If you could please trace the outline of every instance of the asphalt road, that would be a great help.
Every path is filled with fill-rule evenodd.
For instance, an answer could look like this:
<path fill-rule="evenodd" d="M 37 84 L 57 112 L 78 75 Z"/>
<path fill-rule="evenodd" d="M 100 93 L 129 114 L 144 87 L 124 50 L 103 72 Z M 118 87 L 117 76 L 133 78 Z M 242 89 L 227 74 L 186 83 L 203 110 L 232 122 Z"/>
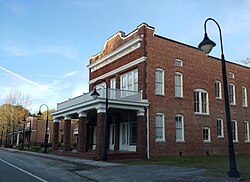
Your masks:
<path fill-rule="evenodd" d="M 11 152 L 0 150 L 0 182 L 50 182 L 75 181 L 73 182 L 82 181 L 92 181 L 83 176 L 80 176 L 74 171 L 85 170 L 84 166 L 77 166 L 73 164 L 61 162 L 59 161 L 48 159 L 38 157 L 24 154 L 16 152 Z"/>

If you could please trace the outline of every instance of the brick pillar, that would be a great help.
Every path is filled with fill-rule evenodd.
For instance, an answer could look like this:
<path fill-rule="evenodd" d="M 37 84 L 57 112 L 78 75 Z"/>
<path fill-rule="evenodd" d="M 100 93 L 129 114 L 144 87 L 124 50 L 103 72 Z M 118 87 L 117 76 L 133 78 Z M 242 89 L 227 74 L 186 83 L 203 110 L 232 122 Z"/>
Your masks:
<path fill-rule="evenodd" d="M 58 150 L 58 146 L 59 142 L 58 144 L 59 138 L 59 120 L 54 120 L 53 125 L 53 136 L 52 147 L 52 151 L 54 151 Z"/>
<path fill-rule="evenodd" d="M 144 114 L 144 111 L 138 111 L 137 114 L 137 144 L 136 151 L 140 153 L 140 157 L 141 159 L 145 159 L 147 156 L 147 139 L 146 134 L 147 132 L 146 117 Z"/>
<path fill-rule="evenodd" d="M 64 149 L 62 150 L 66 151 L 70 151 L 70 146 L 71 130 L 71 118 L 70 116 L 66 116 L 64 119 Z"/>
<path fill-rule="evenodd" d="M 99 160 L 102 160 L 104 158 L 105 148 L 105 114 L 106 114 L 104 111 L 103 113 L 101 109 L 98 109 L 97 112 L 97 122 L 96 139 L 96 153 L 97 155 Z"/>
<path fill-rule="evenodd" d="M 86 123 L 87 119 L 87 114 L 83 112 L 82 111 L 79 115 L 78 128 L 78 153 L 83 153 L 87 151 L 87 127 Z"/>

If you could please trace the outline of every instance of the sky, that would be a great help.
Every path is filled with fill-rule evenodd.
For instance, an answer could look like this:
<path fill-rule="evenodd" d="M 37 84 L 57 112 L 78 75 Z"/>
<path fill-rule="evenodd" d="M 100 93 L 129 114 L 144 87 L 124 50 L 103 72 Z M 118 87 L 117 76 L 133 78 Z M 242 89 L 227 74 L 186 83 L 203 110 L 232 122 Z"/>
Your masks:
<path fill-rule="evenodd" d="M 6 95 L 14 91 L 21 91 L 23 95 L 28 95 L 32 101 L 32 105 L 27 108 L 32 112 L 38 112 L 40 104 L 44 104 L 48 105 L 49 109 L 56 109 L 57 104 L 66 100 L 80 95 L 85 92 L 88 92 L 88 85 L 89 73 L 87 66 L 89 63 L 89 58 L 101 51 L 106 40 L 117 32 L 122 31 L 128 34 L 137 28 L 137 26 L 144 22 L 155 28 L 155 34 L 165 37 L 196 47 L 202 41 L 204 34 L 204 23 L 207 18 L 212 17 L 218 22 L 222 30 L 224 53 L 227 60 L 237 63 L 250 57 L 250 0 L 212 0 L 208 1 L 194 0 L 129 0 L 125 1 L 117 0 L 40 0 L 0 0 L 0 104 L 5 102 Z M 210 20 L 207 24 L 207 31 L 210 38 L 219 45 L 219 36 L 218 29 L 215 23 Z M 216 57 L 220 57 L 220 46 L 218 46 L 209 54 Z"/>

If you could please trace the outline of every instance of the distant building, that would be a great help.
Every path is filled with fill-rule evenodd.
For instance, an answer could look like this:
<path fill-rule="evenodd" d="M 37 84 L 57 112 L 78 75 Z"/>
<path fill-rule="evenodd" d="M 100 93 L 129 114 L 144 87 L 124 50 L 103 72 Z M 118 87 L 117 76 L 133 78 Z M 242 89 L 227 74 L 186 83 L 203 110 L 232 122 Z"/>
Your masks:
<path fill-rule="evenodd" d="M 108 113 L 108 159 L 141 158 L 178 155 L 217 155 L 228 154 L 228 143 L 222 80 L 221 65 L 220 59 L 207 55 L 195 47 L 190 46 L 155 34 L 153 27 L 143 23 L 135 30 L 127 35 L 122 32 L 118 32 L 106 41 L 102 51 L 96 55 L 91 57 L 89 63 L 89 88 L 90 92 L 57 104 L 57 110 L 51 114 L 55 117 L 53 135 L 53 150 L 57 150 L 60 142 L 60 136 L 59 121 L 64 120 L 64 152 L 70 151 L 72 134 L 71 125 L 73 119 L 78 119 L 78 153 L 87 156 L 91 153 L 97 159 L 101 159 L 105 152 L 105 134 L 104 130 L 105 122 L 105 88 L 108 87 L 109 106 Z M 233 139 L 236 153 L 250 153 L 250 138 L 249 134 L 250 110 L 250 98 L 249 94 L 250 86 L 250 68 L 226 61 L 228 77 L 232 124 Z M 101 96 L 95 100 L 90 95 L 95 87 Z"/>

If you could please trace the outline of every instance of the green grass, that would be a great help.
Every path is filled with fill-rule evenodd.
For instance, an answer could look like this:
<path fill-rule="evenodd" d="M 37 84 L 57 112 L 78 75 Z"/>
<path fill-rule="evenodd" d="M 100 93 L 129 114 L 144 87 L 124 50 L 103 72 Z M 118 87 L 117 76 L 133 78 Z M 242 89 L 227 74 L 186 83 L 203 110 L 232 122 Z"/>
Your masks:
<path fill-rule="evenodd" d="M 183 157 L 177 156 L 179 157 L 167 157 L 155 159 L 151 159 L 142 161 L 130 161 L 125 163 L 132 164 L 139 164 L 144 165 L 148 164 L 161 165 L 175 166 L 184 167 L 190 167 L 208 169 L 206 170 L 208 171 L 203 174 L 207 176 L 223 177 L 227 177 L 227 173 L 229 169 L 229 161 L 228 156 L 214 156 L 192 157 Z M 237 155 L 236 158 L 237 166 L 238 170 L 240 173 L 240 177 L 243 177 L 244 180 L 250 181 L 250 155 Z"/>

